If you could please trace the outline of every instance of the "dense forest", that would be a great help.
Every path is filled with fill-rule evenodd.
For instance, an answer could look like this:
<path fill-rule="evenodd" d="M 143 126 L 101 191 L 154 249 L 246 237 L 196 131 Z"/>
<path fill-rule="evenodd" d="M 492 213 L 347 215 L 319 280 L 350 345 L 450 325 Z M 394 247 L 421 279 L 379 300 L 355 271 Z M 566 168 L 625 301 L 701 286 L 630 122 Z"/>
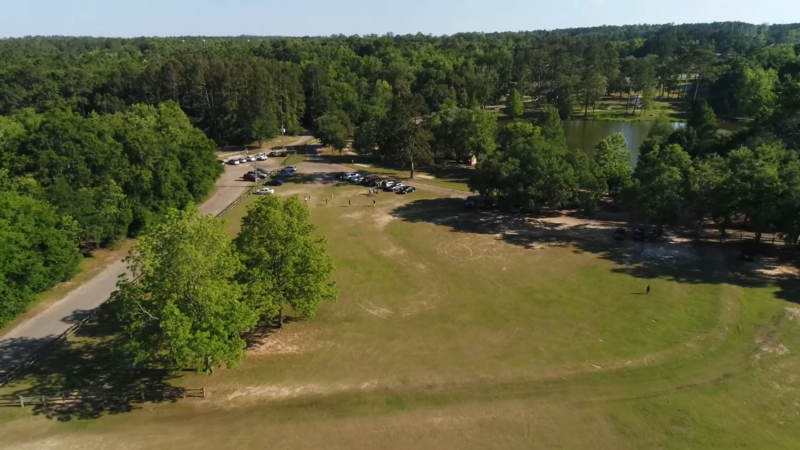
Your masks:
<path fill-rule="evenodd" d="M 74 275 L 81 255 L 136 234 L 171 208 L 183 208 L 206 197 L 222 170 L 214 157 L 214 147 L 264 141 L 277 135 L 284 126 L 289 134 L 311 129 L 323 142 L 340 150 L 351 144 L 358 153 L 375 154 L 410 170 L 437 157 L 479 161 L 472 188 L 535 211 L 547 207 L 580 206 L 590 211 L 608 196 L 659 227 L 712 220 L 725 230 L 735 215 L 744 214 L 755 231 L 778 230 L 795 243 L 800 232 L 800 178 L 796 154 L 800 147 L 800 25 L 755 25 L 738 23 L 643 25 L 513 33 L 299 38 L 262 37 L 106 38 L 36 37 L 0 40 L 0 274 L 0 326 L 25 309 L 36 294 Z M 657 98 L 681 98 L 690 117 L 687 128 L 676 131 L 658 125 L 643 147 L 639 165 L 632 169 L 624 140 L 614 135 L 601 142 L 592 158 L 566 147 L 560 123 L 579 108 L 586 111 L 606 96 L 633 97 L 631 115 L 649 109 Z M 533 106 L 538 117 L 498 127 L 495 113 L 485 107 L 505 101 L 509 118 L 522 116 L 524 101 Z M 733 136 L 716 134 L 716 116 L 744 121 L 746 128 Z"/>

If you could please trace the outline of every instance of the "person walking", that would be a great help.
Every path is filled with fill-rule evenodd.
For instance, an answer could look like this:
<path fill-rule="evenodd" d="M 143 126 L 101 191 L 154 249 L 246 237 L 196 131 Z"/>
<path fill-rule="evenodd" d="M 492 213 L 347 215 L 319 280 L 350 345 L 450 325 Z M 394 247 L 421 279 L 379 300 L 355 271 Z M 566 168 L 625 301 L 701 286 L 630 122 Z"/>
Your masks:
<path fill-rule="evenodd" d="M 651 286 L 649 285 L 648 284 L 646 291 L 647 289 L 647 294 L 649 294 L 651 290 Z"/>
<path fill-rule="evenodd" d="M 328 204 L 328 200 L 326 197 L 325 202 L 326 207 Z"/>
<path fill-rule="evenodd" d="M 376 202 L 373 198 L 373 207 L 375 207 Z"/>
<path fill-rule="evenodd" d="M 348 200 L 349 206 L 352 206 L 352 204 L 351 200 Z"/>

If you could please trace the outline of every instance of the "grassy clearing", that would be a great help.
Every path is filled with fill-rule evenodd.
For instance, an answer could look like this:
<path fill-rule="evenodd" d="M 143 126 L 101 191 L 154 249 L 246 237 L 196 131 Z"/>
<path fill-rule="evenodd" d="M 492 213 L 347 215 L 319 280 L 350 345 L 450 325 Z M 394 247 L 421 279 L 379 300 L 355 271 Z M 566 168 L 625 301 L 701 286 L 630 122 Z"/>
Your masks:
<path fill-rule="evenodd" d="M 618 121 L 652 121 L 660 117 L 664 117 L 674 122 L 682 122 L 686 120 L 686 114 L 680 111 L 679 106 L 682 102 L 680 100 L 668 101 L 656 101 L 653 108 L 645 112 L 637 111 L 635 115 L 632 112 L 632 106 L 627 114 L 626 109 L 627 99 L 608 98 L 599 102 L 594 111 L 590 108 L 588 112 L 588 116 L 584 116 L 584 109 L 578 105 L 573 112 L 575 118 L 585 118 L 591 120 Z"/>
<path fill-rule="evenodd" d="M 127 414 L 110 414 L 108 410 L 74 412 L 60 422 L 6 408 L 0 412 L 0 447 L 108 448 L 124 444 L 132 448 L 247 448 L 278 441 L 296 448 L 518 448 L 675 449 L 693 448 L 794 449 L 800 432 L 800 405 L 795 394 L 800 387 L 800 323 L 785 312 L 798 304 L 794 277 L 768 282 L 749 272 L 727 272 L 724 254 L 712 248 L 647 247 L 661 258 L 640 258 L 629 243 L 615 244 L 605 231 L 575 219 L 562 227 L 546 220 L 526 222 L 517 217 L 462 210 L 459 200 L 420 191 L 407 196 L 380 194 L 375 207 L 359 186 L 310 184 L 311 179 L 300 177 L 276 189 L 280 195 L 312 195 L 311 212 L 336 260 L 341 299 L 323 306 L 313 322 L 290 322 L 284 329 L 253 337 L 249 358 L 238 370 L 223 370 L 208 378 L 186 373 L 167 381 L 150 372 L 148 381 L 209 389 L 209 399 L 143 405 Z M 52 389 L 84 383 L 121 383 L 91 365 L 102 363 L 109 340 L 91 329 L 51 359 L 50 367 L 1 393 L 47 385 Z M 232 236 L 254 195 L 228 216 Z M 649 296 L 642 293 L 648 283 L 654 288 Z"/>

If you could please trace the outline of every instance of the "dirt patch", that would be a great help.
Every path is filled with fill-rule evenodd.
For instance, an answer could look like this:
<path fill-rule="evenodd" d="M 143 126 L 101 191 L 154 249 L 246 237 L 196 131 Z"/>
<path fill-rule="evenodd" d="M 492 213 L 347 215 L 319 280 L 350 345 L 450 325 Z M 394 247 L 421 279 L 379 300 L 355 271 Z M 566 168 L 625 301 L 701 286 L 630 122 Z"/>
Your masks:
<path fill-rule="evenodd" d="M 785 309 L 786 315 L 788 320 L 800 322 L 800 308 L 796 307 L 786 307 Z"/>
<path fill-rule="evenodd" d="M 312 350 L 320 345 L 320 341 L 317 340 L 315 333 L 308 331 L 299 331 L 296 329 L 285 328 L 272 331 L 268 333 L 258 341 L 251 343 L 248 349 L 248 355 L 260 356 L 279 355 L 287 355 L 304 353 Z"/>

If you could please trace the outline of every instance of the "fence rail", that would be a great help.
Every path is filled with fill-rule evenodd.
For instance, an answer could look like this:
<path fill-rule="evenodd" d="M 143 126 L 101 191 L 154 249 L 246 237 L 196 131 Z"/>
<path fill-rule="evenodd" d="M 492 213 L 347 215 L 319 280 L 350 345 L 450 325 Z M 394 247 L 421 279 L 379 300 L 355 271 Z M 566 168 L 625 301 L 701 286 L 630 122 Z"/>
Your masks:
<path fill-rule="evenodd" d="M 160 401 L 190 398 L 205 398 L 206 392 L 204 388 L 193 389 L 177 387 L 168 387 L 157 390 L 143 390 L 113 391 L 102 389 L 93 390 L 89 389 L 55 395 L 39 395 L 33 396 L 9 395 L 0 397 L 0 407 L 13 407 L 59 405 L 66 405 L 87 402 L 122 402 L 141 403 L 148 401 Z"/>
<path fill-rule="evenodd" d="M 99 311 L 100 307 L 92 310 L 86 317 L 71 326 L 65 331 L 38 349 L 30 356 L 2 375 L 2 380 L 0 380 L 0 387 L 4 387 L 11 381 L 22 374 L 26 370 L 43 356 L 48 353 L 54 348 L 64 342 L 82 326 L 96 317 Z M 216 216 L 220 218 L 225 216 L 234 208 L 251 195 L 267 181 L 275 176 L 276 171 L 270 171 L 266 177 L 256 181 L 255 185 L 239 196 Z M 291 158 L 297 154 L 297 150 L 292 147 L 280 165 L 284 166 Z M 113 297 L 108 298 L 101 305 L 108 303 Z M 134 278 L 134 283 L 138 280 Z"/>

